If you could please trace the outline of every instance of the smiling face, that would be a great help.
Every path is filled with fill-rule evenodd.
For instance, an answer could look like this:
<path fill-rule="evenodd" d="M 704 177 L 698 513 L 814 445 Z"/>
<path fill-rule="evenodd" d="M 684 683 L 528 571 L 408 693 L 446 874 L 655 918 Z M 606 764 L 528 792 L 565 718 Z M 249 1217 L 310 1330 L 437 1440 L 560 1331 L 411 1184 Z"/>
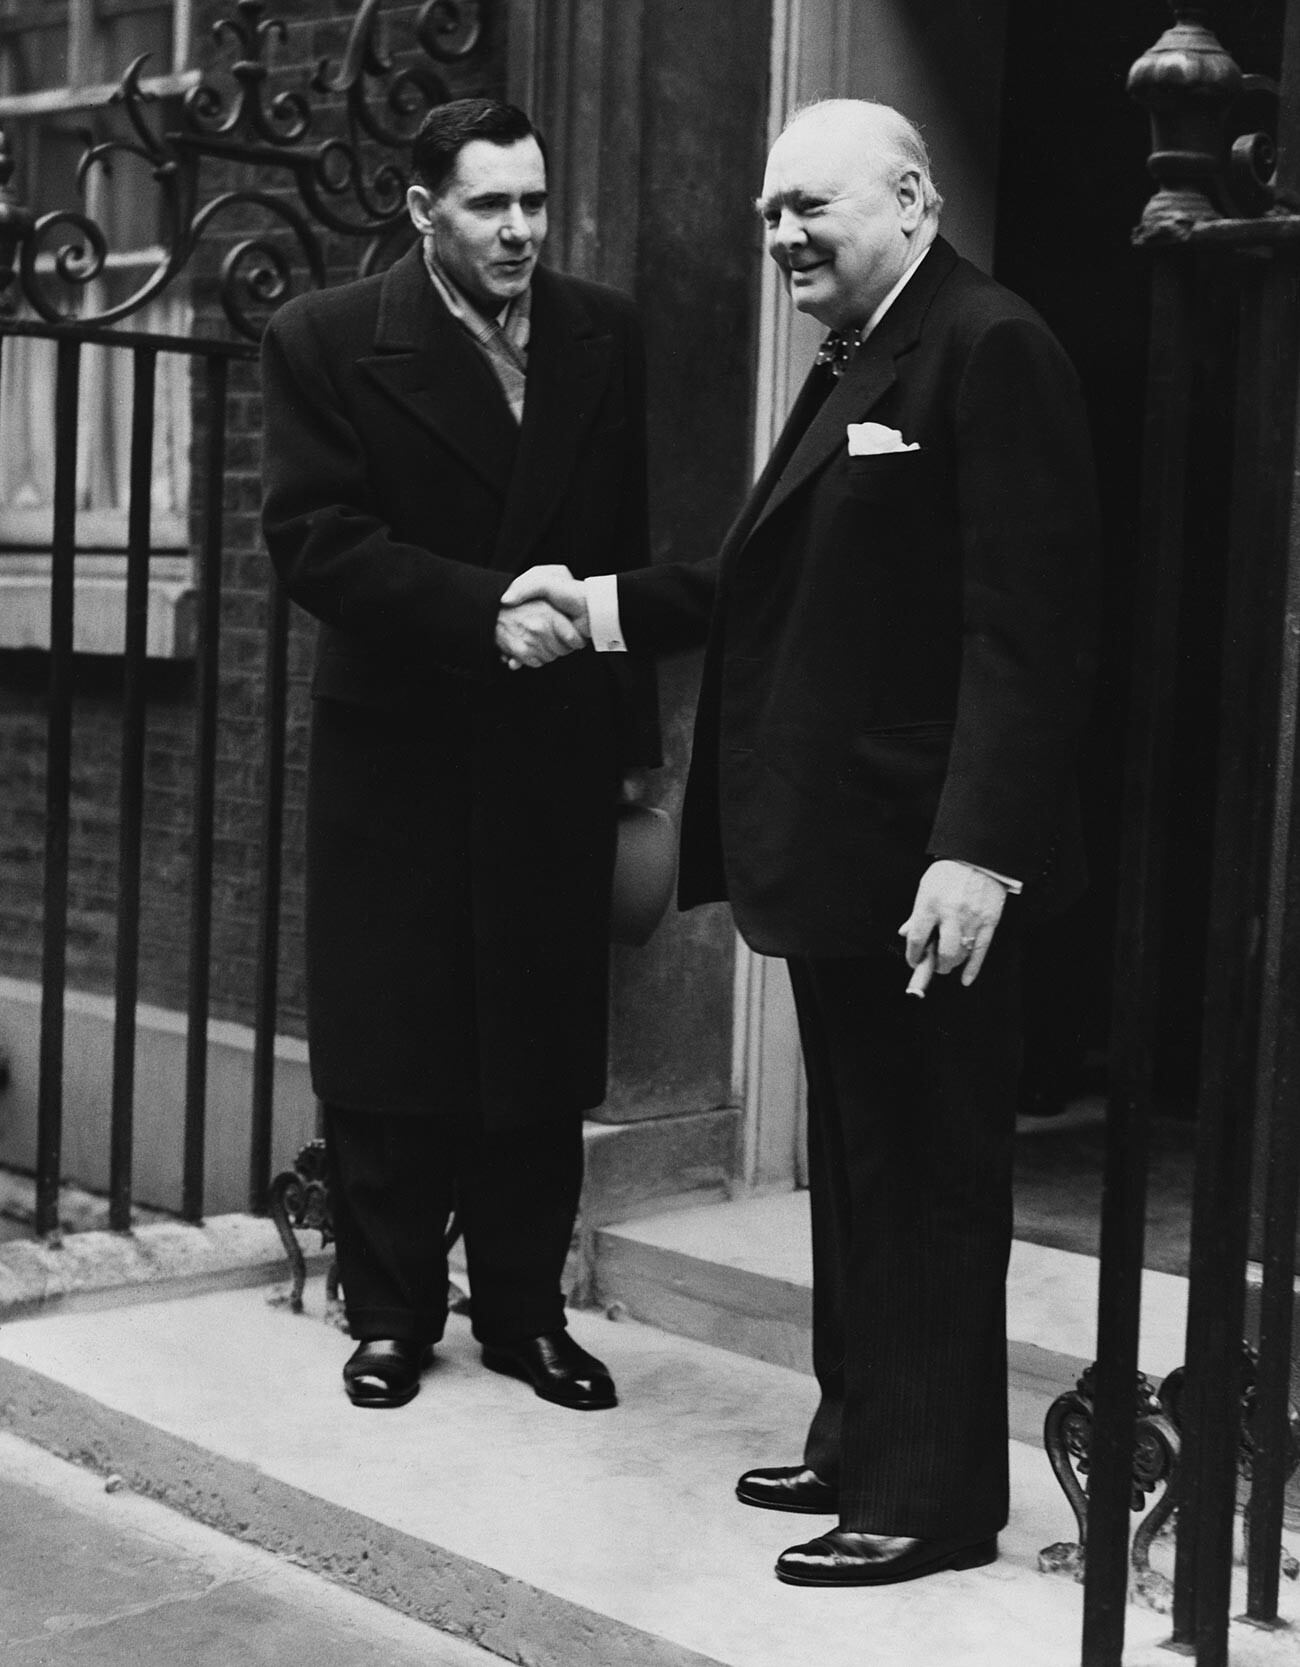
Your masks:
<path fill-rule="evenodd" d="M 861 326 L 930 241 L 917 235 L 927 221 L 917 169 L 900 166 L 895 152 L 873 121 L 855 113 L 838 112 L 797 119 L 777 140 L 771 152 L 758 205 L 764 221 L 767 250 L 785 274 L 793 305 L 833 330 Z"/>
<path fill-rule="evenodd" d="M 432 239 L 436 259 L 450 278 L 482 312 L 493 317 L 528 287 L 547 231 L 545 162 L 536 140 L 531 137 L 504 146 L 481 138 L 469 141 L 458 152 L 454 169 L 436 196 L 423 186 L 412 186 L 407 193 L 408 210 L 418 231 Z"/>

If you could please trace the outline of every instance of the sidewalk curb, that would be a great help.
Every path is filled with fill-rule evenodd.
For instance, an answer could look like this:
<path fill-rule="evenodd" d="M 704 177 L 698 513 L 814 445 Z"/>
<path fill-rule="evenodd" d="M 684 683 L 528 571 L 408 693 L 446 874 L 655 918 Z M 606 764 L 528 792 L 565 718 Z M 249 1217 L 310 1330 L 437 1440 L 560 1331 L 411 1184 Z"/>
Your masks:
<path fill-rule="evenodd" d="M 248 1541 L 444 1632 L 461 1637 L 511 1661 L 563 1661 L 567 1667 L 722 1667 L 715 1659 L 611 1618 L 459 1554 L 441 1549 L 339 1504 L 321 1499 L 246 1462 L 211 1453 L 186 1439 L 107 1406 L 31 1368 L 0 1358 L 0 1428 L 103 1475 L 116 1474 L 132 1489 L 240 1540 Z"/>
<path fill-rule="evenodd" d="M 49 1311 L 100 1308 L 288 1279 L 288 1264 L 277 1230 L 269 1219 L 240 1214 L 214 1216 L 201 1226 L 169 1221 L 141 1227 L 127 1233 L 91 1231 L 65 1235 L 61 1240 L 16 1240 L 0 1245 L 0 1323 Z M 309 1249 L 316 1236 L 310 1233 L 302 1241 L 309 1273 L 325 1269 L 332 1253 Z"/>

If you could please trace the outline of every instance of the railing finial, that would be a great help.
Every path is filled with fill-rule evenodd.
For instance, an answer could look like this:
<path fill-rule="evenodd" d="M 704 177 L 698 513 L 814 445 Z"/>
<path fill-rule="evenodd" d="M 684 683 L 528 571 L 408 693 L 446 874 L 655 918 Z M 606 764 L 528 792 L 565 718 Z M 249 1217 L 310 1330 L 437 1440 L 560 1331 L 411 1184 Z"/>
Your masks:
<path fill-rule="evenodd" d="M 1175 20 L 1154 45 L 1131 67 L 1127 89 L 1150 113 L 1152 148 L 1147 167 L 1160 188 L 1148 203 L 1135 237 L 1138 242 L 1175 240 L 1184 237 L 1195 223 L 1221 217 L 1220 186 L 1226 163 L 1226 114 L 1244 85 L 1242 70 L 1206 22 L 1207 7 L 1202 4 L 1173 4 Z"/>

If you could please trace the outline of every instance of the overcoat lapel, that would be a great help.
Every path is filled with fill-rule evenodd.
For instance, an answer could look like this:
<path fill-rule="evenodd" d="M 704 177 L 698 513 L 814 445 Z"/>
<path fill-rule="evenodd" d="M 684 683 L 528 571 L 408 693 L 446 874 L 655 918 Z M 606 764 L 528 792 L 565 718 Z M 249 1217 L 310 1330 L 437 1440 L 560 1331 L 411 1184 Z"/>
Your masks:
<path fill-rule="evenodd" d="M 412 419 L 431 431 L 504 499 L 509 490 L 519 435 L 500 386 L 480 350 L 446 308 L 430 282 L 418 244 L 391 267 L 383 280 L 373 356 L 358 360 L 358 367 L 371 376 Z"/>
<path fill-rule="evenodd" d="M 933 297 L 956 263 L 956 254 L 943 238 L 936 238 L 918 271 L 845 370 L 796 445 L 749 528 L 751 535 L 786 501 L 817 474 L 847 444 L 846 425 L 864 419 L 897 379 L 896 360 L 915 345 Z"/>
<path fill-rule="evenodd" d="M 612 337 L 599 332 L 577 294 L 553 273 L 539 267 L 534 276 L 524 416 L 518 437 L 518 451 L 496 546 L 494 566 L 512 571 L 523 568 L 565 494 L 611 370 Z"/>

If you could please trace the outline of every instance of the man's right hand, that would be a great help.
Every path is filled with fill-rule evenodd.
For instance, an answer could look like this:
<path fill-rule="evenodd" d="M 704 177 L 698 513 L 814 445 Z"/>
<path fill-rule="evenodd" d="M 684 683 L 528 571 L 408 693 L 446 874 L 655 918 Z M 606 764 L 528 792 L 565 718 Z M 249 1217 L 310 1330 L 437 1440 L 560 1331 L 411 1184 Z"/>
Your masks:
<path fill-rule="evenodd" d="M 565 615 L 587 640 L 591 635 L 586 595 L 581 582 L 564 565 L 541 565 L 529 569 L 517 576 L 501 598 L 503 607 L 534 601 L 545 601 Z"/>
<path fill-rule="evenodd" d="M 496 647 L 510 670 L 541 667 L 582 648 L 587 639 L 567 614 L 545 600 L 526 600 L 510 606 L 507 592 L 498 615 L 495 634 Z"/>

